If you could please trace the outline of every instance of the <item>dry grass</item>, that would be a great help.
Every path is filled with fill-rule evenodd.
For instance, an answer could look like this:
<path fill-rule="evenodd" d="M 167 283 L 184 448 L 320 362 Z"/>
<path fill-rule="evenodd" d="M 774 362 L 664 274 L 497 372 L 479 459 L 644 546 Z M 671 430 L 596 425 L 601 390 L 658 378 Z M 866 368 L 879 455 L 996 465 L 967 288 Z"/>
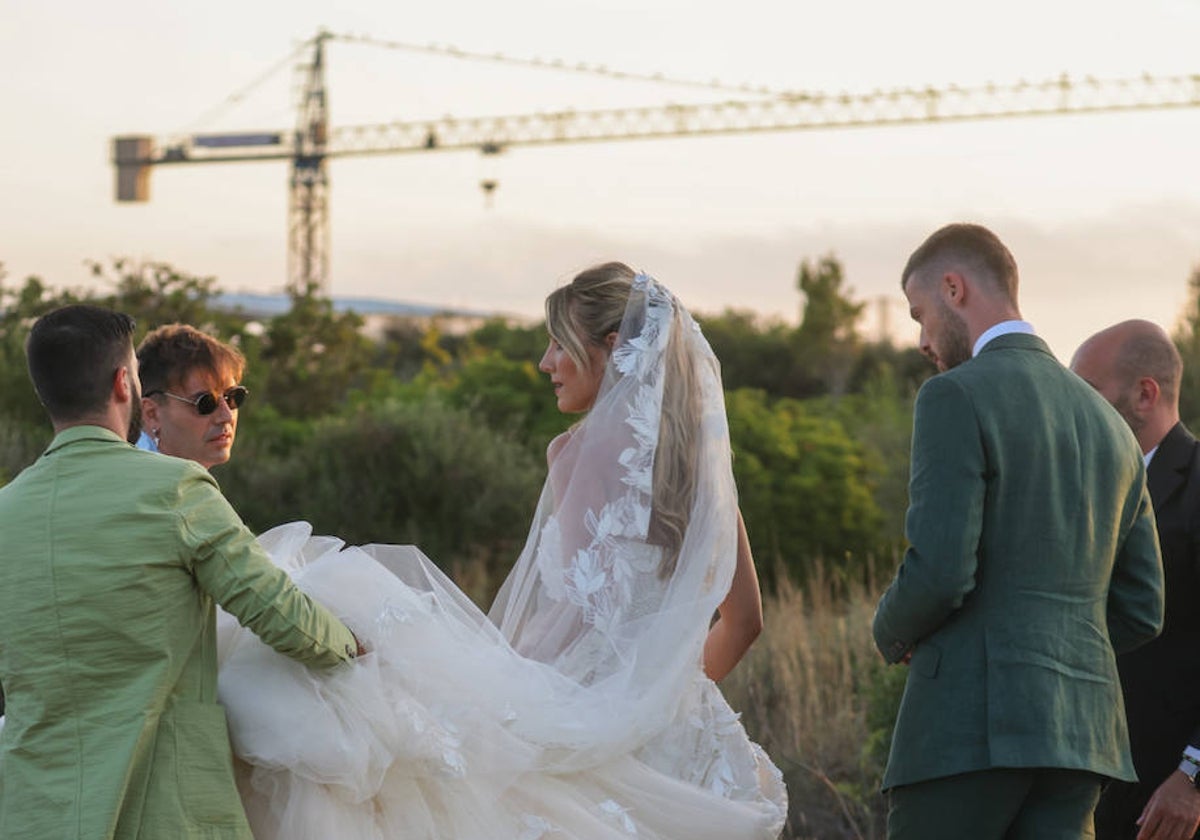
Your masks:
<path fill-rule="evenodd" d="M 721 687 L 735 709 L 741 710 L 746 728 L 783 770 L 791 798 L 786 838 L 822 840 L 849 838 L 868 840 L 884 836 L 885 802 L 877 790 L 886 755 L 878 745 L 881 733 L 869 714 L 872 697 L 876 706 L 892 703 L 896 675 L 886 674 L 871 637 L 871 620 L 878 593 L 875 584 L 835 580 L 818 564 L 803 589 L 783 578 L 776 592 L 764 599 L 765 627 L 762 636 Z"/>

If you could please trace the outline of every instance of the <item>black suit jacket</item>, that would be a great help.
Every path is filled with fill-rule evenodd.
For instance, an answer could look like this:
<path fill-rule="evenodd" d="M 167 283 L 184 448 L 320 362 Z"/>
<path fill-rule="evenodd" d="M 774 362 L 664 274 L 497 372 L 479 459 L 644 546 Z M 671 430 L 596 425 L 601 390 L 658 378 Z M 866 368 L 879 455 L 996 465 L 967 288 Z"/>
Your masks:
<path fill-rule="evenodd" d="M 1148 485 L 1155 511 L 1164 567 L 1166 605 L 1164 628 L 1159 638 L 1117 658 L 1126 707 L 1133 760 L 1140 782 L 1134 787 L 1114 783 L 1106 790 L 1097 815 L 1098 838 L 1133 836 L 1137 832 L 1133 825 L 1150 795 L 1179 764 L 1181 753 L 1188 743 L 1200 749 L 1200 442 L 1180 423 L 1172 428 L 1159 445 L 1148 468 Z M 1118 831 L 1105 828 L 1119 824 L 1124 827 Z"/>

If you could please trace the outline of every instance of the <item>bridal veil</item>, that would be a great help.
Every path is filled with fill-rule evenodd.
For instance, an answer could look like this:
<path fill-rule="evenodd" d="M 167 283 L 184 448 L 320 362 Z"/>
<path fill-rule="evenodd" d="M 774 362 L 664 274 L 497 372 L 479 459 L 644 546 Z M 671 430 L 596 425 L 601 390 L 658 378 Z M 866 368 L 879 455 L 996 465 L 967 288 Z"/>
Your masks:
<path fill-rule="evenodd" d="M 670 293 L 649 276 L 637 275 L 596 402 L 585 418 L 551 445 L 549 472 L 524 548 L 487 616 L 413 546 L 347 547 L 332 538 L 313 537 L 304 522 L 279 527 L 261 538 L 274 558 L 302 587 L 345 619 L 371 652 L 329 676 L 310 672 L 263 646 L 251 634 L 222 619 L 220 695 L 228 711 L 248 814 L 259 838 L 453 838 L 463 840 L 579 838 L 774 838 L 782 827 L 787 801 L 778 771 L 747 734 L 701 666 L 704 640 L 717 608 L 728 592 L 736 558 L 737 503 L 718 364 L 699 328 Z"/>

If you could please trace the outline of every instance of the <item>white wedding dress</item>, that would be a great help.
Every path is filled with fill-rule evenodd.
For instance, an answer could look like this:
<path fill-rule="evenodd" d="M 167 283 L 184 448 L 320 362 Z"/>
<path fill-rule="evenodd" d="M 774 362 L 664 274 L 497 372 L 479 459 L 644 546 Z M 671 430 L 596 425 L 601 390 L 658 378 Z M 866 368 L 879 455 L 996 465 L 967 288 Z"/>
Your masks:
<path fill-rule="evenodd" d="M 780 773 L 746 732 L 700 664 L 710 619 L 730 587 L 736 552 L 736 495 L 732 478 L 719 371 L 699 330 L 666 289 L 640 274 L 596 403 L 584 421 L 552 444 L 550 473 L 526 546 L 487 616 L 413 546 L 345 547 L 335 538 L 313 537 L 305 522 L 280 526 L 260 538 L 272 557 L 306 591 L 346 621 L 370 651 L 354 664 L 321 675 L 277 654 L 227 616 L 219 618 L 220 698 L 227 709 L 244 802 L 258 840 L 526 840 L 626 838 L 695 840 L 778 837 L 787 810 Z M 671 564 L 652 536 L 653 477 L 668 354 L 682 349 L 698 388 L 695 424 L 697 485 L 681 547 Z"/>

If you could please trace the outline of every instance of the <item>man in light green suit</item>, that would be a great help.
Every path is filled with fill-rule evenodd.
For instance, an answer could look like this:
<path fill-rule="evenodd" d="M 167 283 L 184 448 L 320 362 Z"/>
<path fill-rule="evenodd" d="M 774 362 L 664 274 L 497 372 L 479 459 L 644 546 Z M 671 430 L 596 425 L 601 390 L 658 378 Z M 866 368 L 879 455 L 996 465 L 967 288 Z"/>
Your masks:
<path fill-rule="evenodd" d="M 223 497 L 210 475 L 195 463 L 134 449 L 126 435 L 137 430 L 140 396 L 130 317 L 91 306 L 68 306 L 45 315 L 33 327 L 27 345 L 30 375 L 57 433 L 42 457 L 0 492 L 0 676 L 7 694 L 6 723 L 0 734 L 0 836 L 8 840 L 251 838 L 235 785 L 225 716 L 216 701 L 215 601 L 276 649 L 315 667 L 331 667 L 354 658 L 360 649 L 354 636 L 341 622 L 302 593 L 273 565 Z"/>
<path fill-rule="evenodd" d="M 1092 837 L 1091 815 L 1104 777 L 1134 779 L 1114 654 L 1146 642 L 1159 632 L 1163 617 L 1163 577 L 1156 532 L 1140 449 L 1123 419 L 1090 386 L 1063 367 L 1018 313 L 1016 261 L 995 234 L 979 225 L 957 224 L 941 228 L 914 252 L 901 276 L 913 319 L 921 325 L 921 348 L 943 372 L 927 381 L 916 398 L 906 535 L 910 544 L 895 578 L 879 602 L 874 621 L 875 640 L 886 661 L 911 663 L 883 785 L 890 795 L 889 837 L 899 840 L 1008 840 Z"/>

